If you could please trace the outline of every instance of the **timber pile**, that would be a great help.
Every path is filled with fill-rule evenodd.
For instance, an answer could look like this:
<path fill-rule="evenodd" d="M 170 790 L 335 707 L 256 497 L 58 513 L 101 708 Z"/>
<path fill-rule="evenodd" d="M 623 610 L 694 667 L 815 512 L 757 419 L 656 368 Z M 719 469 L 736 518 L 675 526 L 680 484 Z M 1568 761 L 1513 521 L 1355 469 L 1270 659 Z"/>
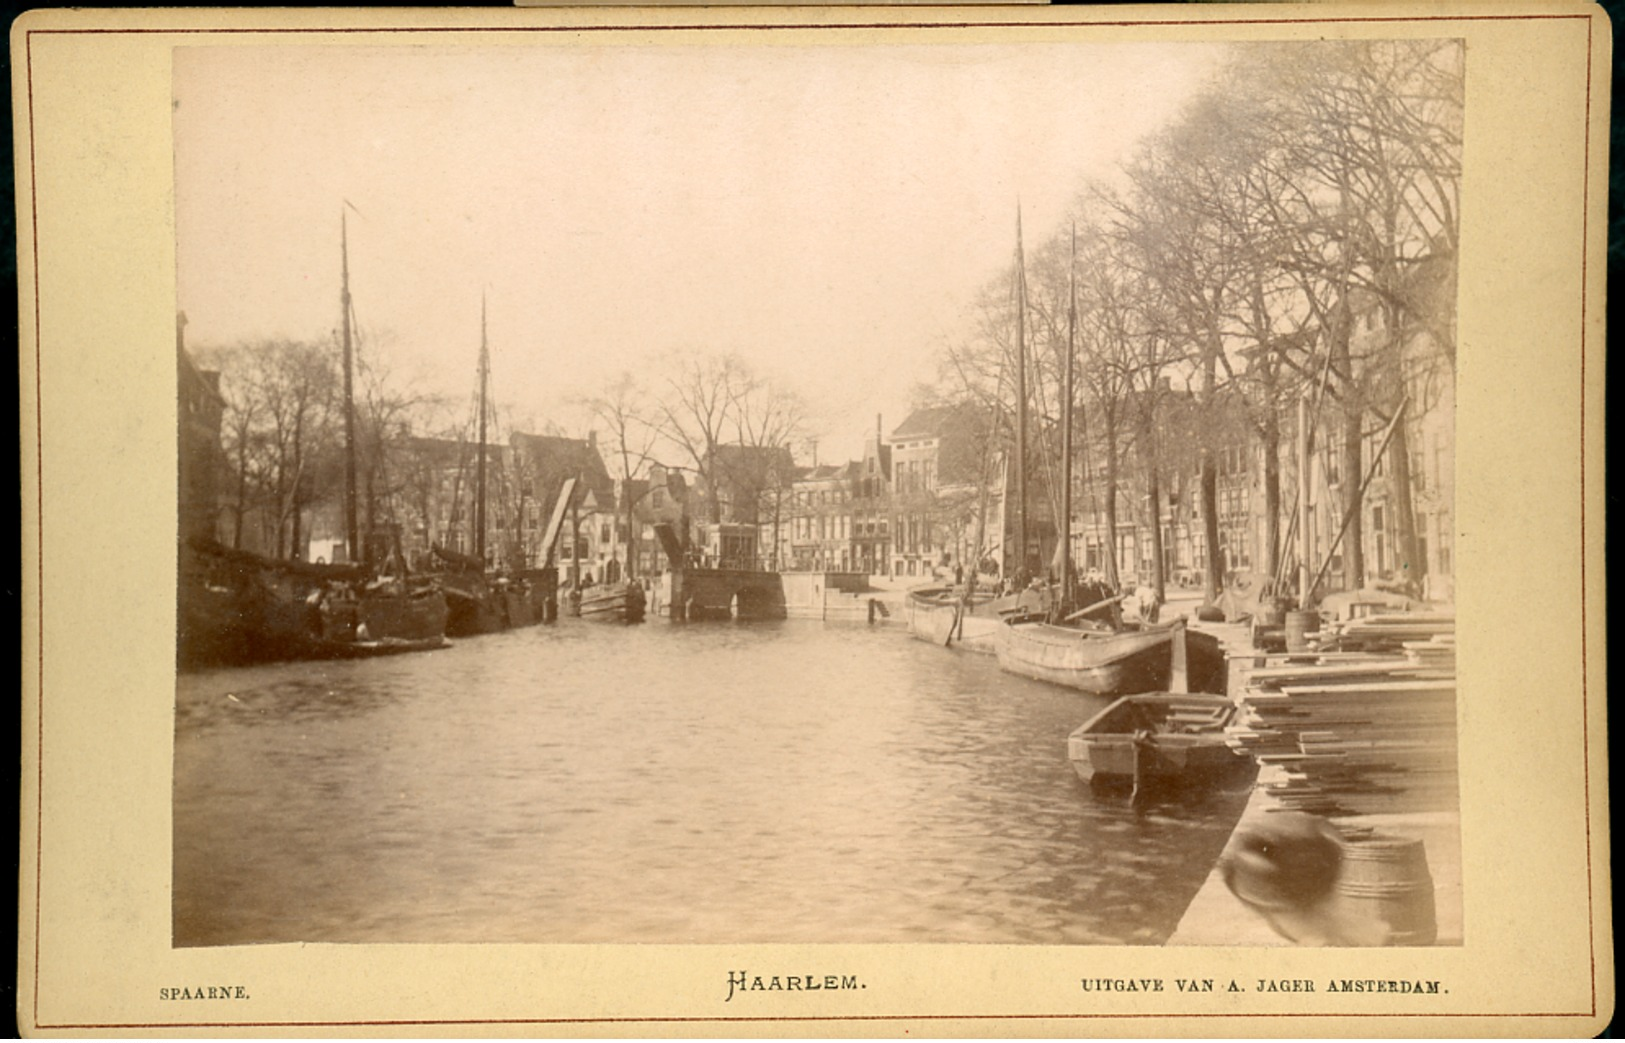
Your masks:
<path fill-rule="evenodd" d="M 1245 675 L 1244 710 L 1231 734 L 1232 743 L 1255 757 L 1262 764 L 1279 766 L 1282 780 L 1268 788 L 1282 808 L 1329 816 L 1453 809 L 1457 804 L 1456 688 L 1453 618 L 1436 614 L 1406 613 L 1363 618 L 1325 629 L 1319 652 L 1269 657 Z"/>

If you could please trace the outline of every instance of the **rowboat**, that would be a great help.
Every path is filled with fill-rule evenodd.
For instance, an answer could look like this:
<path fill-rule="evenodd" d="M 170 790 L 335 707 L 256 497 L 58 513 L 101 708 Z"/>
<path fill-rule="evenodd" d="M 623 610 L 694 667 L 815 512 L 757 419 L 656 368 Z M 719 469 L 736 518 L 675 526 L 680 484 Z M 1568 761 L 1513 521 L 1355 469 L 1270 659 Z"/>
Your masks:
<path fill-rule="evenodd" d="M 996 637 L 1000 667 L 1012 673 L 1101 695 L 1118 695 L 1167 690 L 1174 686 L 1175 635 L 1182 637 L 1186 652 L 1187 686 L 1200 691 L 1221 691 L 1224 678 L 1223 656 L 1217 640 L 1209 635 L 1187 631 L 1182 619 L 1166 626 L 1143 625 L 1137 628 L 1115 629 L 1106 624 L 1085 621 L 1077 625 L 1060 625 L 1041 622 L 1017 622 L 1003 626 Z"/>
<path fill-rule="evenodd" d="M 1227 744 L 1224 729 L 1236 713 L 1236 705 L 1223 696 L 1161 693 L 1132 695 L 1119 698 L 1068 736 L 1068 757 L 1078 776 L 1086 782 L 1099 778 L 1133 779 L 1137 784 L 1149 779 L 1180 780 L 1232 771 L 1248 763 Z"/>
<path fill-rule="evenodd" d="M 582 618 L 604 622 L 629 623 L 641 622 L 644 618 L 646 601 L 642 587 L 632 580 L 622 586 L 591 588 L 583 592 L 578 611 Z"/>

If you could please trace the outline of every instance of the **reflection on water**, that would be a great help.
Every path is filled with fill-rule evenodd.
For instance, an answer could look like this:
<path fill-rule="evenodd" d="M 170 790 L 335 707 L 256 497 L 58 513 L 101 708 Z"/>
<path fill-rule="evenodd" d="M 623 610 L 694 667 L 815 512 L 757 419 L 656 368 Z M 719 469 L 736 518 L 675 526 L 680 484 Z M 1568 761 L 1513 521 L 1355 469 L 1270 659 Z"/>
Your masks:
<path fill-rule="evenodd" d="M 1161 943 L 1212 866 L 1245 799 L 1245 792 L 1184 795 L 1132 810 L 1123 794 L 1091 793 L 1066 764 L 1065 736 L 1104 701 L 999 672 L 996 662 L 911 641 L 901 631 L 811 623 L 609 626 L 574 621 L 460 642 L 447 651 L 366 661 L 271 666 L 182 676 L 177 701 L 174 812 L 174 924 L 176 945 L 304 941 L 405 942 L 884 942 Z"/>

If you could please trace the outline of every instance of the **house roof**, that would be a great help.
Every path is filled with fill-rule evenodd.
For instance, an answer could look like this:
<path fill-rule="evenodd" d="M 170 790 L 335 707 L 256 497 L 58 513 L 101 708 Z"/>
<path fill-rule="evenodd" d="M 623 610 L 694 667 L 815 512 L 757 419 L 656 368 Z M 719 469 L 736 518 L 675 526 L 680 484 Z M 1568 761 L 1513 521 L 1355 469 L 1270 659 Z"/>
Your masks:
<path fill-rule="evenodd" d="M 716 446 L 711 455 L 713 461 L 722 473 L 732 470 L 754 473 L 757 468 L 764 470 L 775 468 L 782 474 L 792 474 L 796 468 L 792 452 L 788 447 L 776 446 L 753 446 L 731 444 Z"/>
<path fill-rule="evenodd" d="M 520 470 L 531 478 L 534 484 L 533 493 L 542 502 L 551 503 L 567 478 L 578 477 L 584 490 L 590 490 L 599 504 L 615 503 L 614 484 L 597 449 L 587 440 L 514 432 L 510 439 Z"/>
<path fill-rule="evenodd" d="M 848 463 L 837 465 L 820 465 L 799 469 L 797 481 L 824 481 L 837 480 L 845 477 L 852 464 Z"/>
<path fill-rule="evenodd" d="M 977 404 L 969 402 L 914 410 L 892 433 L 888 441 L 893 442 L 918 438 L 934 438 L 938 440 L 936 463 L 938 481 L 948 485 L 981 483 L 986 465 L 984 448 L 990 417 L 986 410 Z"/>
<path fill-rule="evenodd" d="M 920 408 L 913 412 L 892 432 L 887 441 L 893 443 L 900 440 L 921 437 L 936 437 L 941 435 L 944 425 L 952 421 L 961 407 L 951 406 Z"/>

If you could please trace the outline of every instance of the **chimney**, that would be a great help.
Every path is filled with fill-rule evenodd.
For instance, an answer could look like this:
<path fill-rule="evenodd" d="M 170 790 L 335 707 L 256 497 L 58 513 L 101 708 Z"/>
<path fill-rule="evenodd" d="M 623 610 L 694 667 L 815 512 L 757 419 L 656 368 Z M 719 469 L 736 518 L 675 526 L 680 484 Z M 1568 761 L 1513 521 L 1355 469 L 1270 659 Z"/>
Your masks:
<path fill-rule="evenodd" d="M 589 430 L 587 437 L 587 442 L 589 449 L 595 452 L 598 450 L 596 430 Z"/>
<path fill-rule="evenodd" d="M 876 432 L 877 446 L 881 444 L 883 440 L 882 429 L 882 414 L 877 413 L 876 418 Z"/>

